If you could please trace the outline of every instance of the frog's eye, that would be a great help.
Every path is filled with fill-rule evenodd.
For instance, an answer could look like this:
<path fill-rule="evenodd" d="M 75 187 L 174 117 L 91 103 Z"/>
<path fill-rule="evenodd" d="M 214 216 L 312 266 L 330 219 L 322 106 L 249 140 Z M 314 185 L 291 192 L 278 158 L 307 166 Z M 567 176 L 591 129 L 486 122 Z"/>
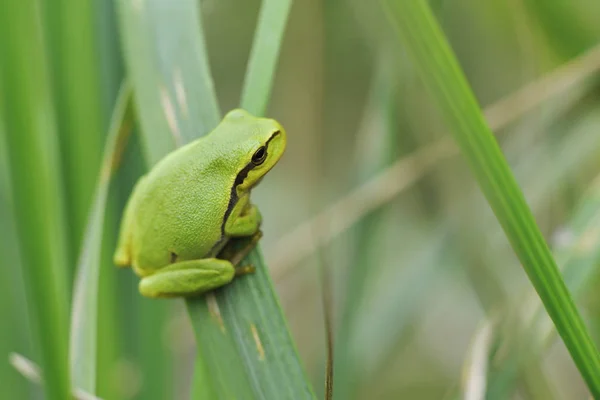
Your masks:
<path fill-rule="evenodd" d="M 267 153 L 266 148 L 265 146 L 261 146 L 254 154 L 252 157 L 252 163 L 256 166 L 260 165 L 265 161 Z"/>

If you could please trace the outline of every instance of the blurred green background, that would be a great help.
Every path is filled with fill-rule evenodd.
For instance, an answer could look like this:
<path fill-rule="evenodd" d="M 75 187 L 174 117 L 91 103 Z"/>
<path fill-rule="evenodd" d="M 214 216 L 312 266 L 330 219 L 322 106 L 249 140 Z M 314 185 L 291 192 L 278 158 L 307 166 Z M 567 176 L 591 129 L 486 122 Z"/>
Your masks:
<path fill-rule="evenodd" d="M 552 333 L 525 275 L 466 166 L 447 137 L 444 125 L 398 43 L 378 2 L 354 0 L 293 1 L 267 115 L 281 121 L 288 133 L 288 150 L 280 163 L 252 194 L 264 216 L 263 249 L 301 358 L 317 392 L 322 392 L 326 352 L 317 264 L 321 263 L 333 273 L 336 399 L 424 399 L 467 398 L 477 376 L 487 377 L 487 399 L 584 399 L 589 394 L 562 343 Z M 14 351 L 39 363 L 40 351 L 31 332 L 43 337 L 44 328 L 30 322 L 27 304 L 43 282 L 30 282 L 31 275 L 22 269 L 22 254 L 38 262 L 51 255 L 47 272 L 59 285 L 56 310 L 64 315 L 46 315 L 47 320 L 66 322 L 76 266 L 100 166 L 109 120 L 124 73 L 120 31 L 127 21 L 119 21 L 117 1 L 83 0 L 28 0 L 25 7 L 11 0 L 0 5 L 0 64 L 3 79 L 0 83 L 0 384 L 4 399 L 42 398 L 41 391 L 11 367 L 8 355 Z M 600 248 L 600 2 L 589 0 L 535 2 L 531 0 L 436 0 L 430 2 L 549 243 L 596 340 L 600 344 L 600 299 L 596 288 Z M 146 170 L 138 134 L 131 136 L 109 191 L 99 293 L 97 396 L 107 399 L 187 399 L 194 360 L 194 339 L 181 302 L 146 300 L 137 294 L 137 278 L 128 270 L 116 270 L 110 261 L 121 211 L 136 179 Z M 260 4 L 258 0 L 201 0 L 210 64 L 222 111 L 237 107 Z M 44 216 L 46 235 L 25 240 L 16 230 L 36 215 Z M 43 148 L 34 148 L 16 128 L 21 120 L 38 130 Z M 38 198 L 14 197 L 15 187 L 28 187 Z M 315 256 L 315 243 L 323 244 L 321 257 Z M 144 7 L 145 0 L 131 0 L 135 7 Z"/>

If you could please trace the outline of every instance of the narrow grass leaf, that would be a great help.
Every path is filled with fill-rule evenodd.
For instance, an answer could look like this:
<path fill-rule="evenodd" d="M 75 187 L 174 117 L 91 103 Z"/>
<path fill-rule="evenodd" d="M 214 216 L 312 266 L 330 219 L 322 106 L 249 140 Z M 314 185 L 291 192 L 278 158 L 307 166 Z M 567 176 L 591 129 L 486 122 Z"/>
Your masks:
<path fill-rule="evenodd" d="M 266 110 L 274 79 L 280 49 L 290 9 L 292 4 L 292 0 L 263 0 L 256 31 L 245 78 L 241 101 L 241 107 L 255 115 L 264 115 Z"/>
<path fill-rule="evenodd" d="M 486 122 L 474 96 L 442 32 L 425 1 L 421 0 L 408 2 L 388 0 L 383 0 L 393 25 L 427 88 L 439 107 L 479 183 L 482 190 L 551 318 L 592 394 L 600 398 L 600 357 L 568 290 L 558 268 L 506 161 Z"/>
<path fill-rule="evenodd" d="M 130 346 L 126 345 L 130 337 L 138 338 L 129 323 L 136 314 L 132 308 L 133 302 L 128 303 L 129 307 L 123 307 L 123 292 L 130 292 L 120 284 L 125 274 L 115 273 L 112 257 L 117 234 L 121 207 L 119 203 L 123 193 L 123 180 L 133 169 L 129 167 L 129 153 L 125 150 L 119 169 L 121 173 L 112 178 L 106 203 L 101 255 L 101 260 L 98 296 L 101 300 L 98 305 L 98 330 L 97 345 L 99 349 L 97 363 L 97 376 L 103 378 L 112 375 L 122 356 Z M 98 46 L 95 54 L 101 88 L 100 108 L 103 122 L 101 129 L 104 137 L 108 131 L 113 112 L 123 83 L 125 79 L 117 25 L 116 1 L 94 1 L 93 6 L 93 16 L 92 23 L 95 29 Z M 98 379 L 96 383 L 96 394 L 102 398 L 118 400 L 122 398 L 123 385 L 115 384 L 115 379 Z M 128 142 L 126 149 L 139 149 L 137 136 L 132 136 Z"/>
<path fill-rule="evenodd" d="M 2 112 L 0 111 L 0 220 L 2 224 L 0 231 L 0 252 L 3 256 L 0 260 L 0 291 L 3 295 L 4 301 L 0 302 L 0 321 L 11 321 L 9 329 L 0 329 L 0 355 L 6 355 L 16 351 L 31 355 L 31 331 L 29 327 L 26 297 L 16 231 L 16 223 L 12 205 L 10 201 L 12 195 L 9 184 L 8 158 L 5 138 L 6 134 L 2 117 Z M 21 378 L 11 365 L 7 363 L 5 357 L 0 359 L 0 380 L 3 384 L 3 396 L 12 399 L 26 398 L 29 394 L 30 388 L 26 385 L 22 385 Z M 2 109 L 2 99 L 0 95 L 0 110 Z"/>
<path fill-rule="evenodd" d="M 128 83 L 124 83 L 119 94 L 110 126 L 93 204 L 91 209 L 78 264 L 72 305 L 70 343 L 70 350 L 71 372 L 74 386 L 90 393 L 96 393 L 96 374 L 98 348 L 97 344 L 98 322 L 98 288 L 101 258 L 104 217 L 111 174 L 116 159 L 132 128 L 133 122 L 133 116 L 131 106 L 131 88 Z"/>
<path fill-rule="evenodd" d="M 101 154 L 106 122 L 105 112 L 101 103 L 103 87 L 100 77 L 98 43 L 94 21 L 94 2 L 89 0 L 79 1 L 64 1 L 40 0 L 41 14 L 44 23 L 53 88 L 52 94 L 56 111 L 61 150 L 67 204 L 69 208 L 70 247 L 72 264 L 74 268 L 76 254 L 80 247 L 89 209 L 91 205 L 95 182 L 101 161 Z M 74 269 L 69 270 L 69 274 L 74 274 Z"/>
<path fill-rule="evenodd" d="M 591 289 L 590 285 L 598 274 L 598 266 L 600 262 L 600 207 L 600 178 L 597 178 L 572 217 L 570 222 L 556 233 L 556 243 L 555 256 L 560 265 L 568 287 L 577 298 L 581 298 Z M 520 319 L 516 321 L 512 318 L 506 318 L 503 323 L 514 328 L 511 332 L 518 337 L 499 337 L 496 347 L 505 349 L 502 357 L 497 362 L 490 380 L 490 395 L 505 396 L 513 391 L 519 377 L 553 342 L 556 332 L 538 300 L 530 295 L 523 301 L 518 301 L 518 312 L 509 312 L 508 316 L 516 316 Z"/>

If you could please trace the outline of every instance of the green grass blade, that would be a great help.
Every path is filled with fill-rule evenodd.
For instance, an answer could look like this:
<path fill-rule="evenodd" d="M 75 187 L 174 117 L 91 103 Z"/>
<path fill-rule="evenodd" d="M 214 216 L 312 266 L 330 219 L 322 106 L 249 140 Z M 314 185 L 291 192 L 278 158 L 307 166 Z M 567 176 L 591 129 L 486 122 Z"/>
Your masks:
<path fill-rule="evenodd" d="M 511 336 L 500 338 L 496 346 L 504 349 L 502 356 L 495 361 L 497 365 L 490 379 L 489 393 L 494 396 L 507 396 L 514 388 L 521 373 L 553 343 L 556 331 L 538 301 L 531 295 L 518 302 L 518 309 L 508 313 L 508 316 L 516 316 L 518 322 L 511 318 L 506 318 L 504 324 L 513 328 L 511 332 L 520 338 L 515 342 Z M 560 265 L 567 285 L 576 298 L 581 298 L 589 291 L 594 289 L 589 285 L 594 283 L 600 261 L 600 242 L 597 228 L 600 222 L 600 179 L 597 178 L 567 225 L 561 229 L 564 243 L 559 245 L 555 252 L 555 256 Z"/>
<path fill-rule="evenodd" d="M 594 396 L 600 397 L 600 356 L 571 297 L 545 241 L 498 145 L 484 119 L 480 109 L 452 52 L 426 2 L 421 0 L 408 2 L 388 0 L 384 2 L 395 28 L 427 88 L 439 107 L 477 179 L 482 190 L 549 314 L 587 385 Z"/>
<path fill-rule="evenodd" d="M 292 1 L 288 0 L 263 0 L 256 31 L 245 78 L 240 106 L 256 116 L 265 114 L 273 83 L 280 49 Z"/>
<path fill-rule="evenodd" d="M 236 398 L 314 398 L 314 394 L 301 364 L 288 329 L 267 269 L 260 251 L 255 251 L 244 261 L 257 267 L 257 272 L 247 279 L 241 279 L 216 292 L 216 296 L 208 295 L 206 301 L 200 299 L 188 301 L 188 307 L 196 332 L 198 344 L 216 388 L 227 391 L 231 395 L 237 394 Z M 231 377 L 232 363 L 240 363 L 243 375 Z M 250 384 L 250 392 L 244 393 L 239 381 L 244 375 L 247 380 L 243 385 Z"/>
<path fill-rule="evenodd" d="M 9 199 L 12 197 L 9 185 L 7 151 L 5 143 L 5 137 L 6 133 L 0 111 L 0 221 L 4 221 L 0 230 L 0 252 L 3 256 L 0 260 L 0 291 L 4 296 L 0 302 L 0 321 L 11 321 L 10 329 L 0 329 L 0 380 L 3 384 L 3 395 L 12 399 L 26 398 L 29 394 L 30 388 L 22 384 L 22 378 L 7 361 L 6 356 L 12 352 L 31 354 L 31 330 L 28 325 L 27 304 L 24 289 L 21 260 L 18 255 L 19 251 L 13 209 Z M 0 101 L 0 110 L 2 110 L 2 106 Z"/>
<path fill-rule="evenodd" d="M 133 1 L 119 0 L 119 8 L 125 59 L 134 90 L 138 119 L 142 129 L 145 154 L 149 165 L 153 165 L 165 155 L 176 147 L 210 131 L 220 120 L 220 114 L 209 69 L 204 40 L 199 34 L 202 29 L 199 9 L 195 1 L 185 0 L 174 3 L 157 0 Z"/>
<path fill-rule="evenodd" d="M 463 365 L 463 375 L 461 384 L 462 388 L 463 399 L 468 400 L 481 399 L 485 398 L 485 394 L 489 364 L 489 355 L 493 341 L 495 327 L 492 321 L 486 319 L 477 330 L 471 341 L 466 359 Z"/>
<path fill-rule="evenodd" d="M 106 205 L 111 174 L 115 158 L 131 130 L 133 117 L 131 107 L 131 87 L 125 82 L 117 100 L 108 135 L 101 170 L 85 235 L 78 264 L 72 306 L 70 344 L 71 373 L 74 386 L 89 393 L 96 393 L 96 375 L 98 319 L 98 291 L 104 220 Z"/>
<path fill-rule="evenodd" d="M 53 98 L 56 111 L 66 194 L 65 200 L 69 210 L 70 246 L 72 265 L 75 266 L 75 256 L 80 247 L 101 159 L 102 145 L 106 128 L 106 115 L 101 103 L 102 93 L 105 88 L 100 79 L 100 74 L 98 50 L 94 19 L 94 2 L 90 0 L 75 1 L 63 0 L 43 0 L 39 2 L 46 34 L 47 52 L 53 85 Z M 69 273 L 73 274 L 74 270 L 70 268 Z"/>
<path fill-rule="evenodd" d="M 45 390 L 49 399 L 68 399 L 70 391 L 67 351 L 67 252 L 61 180 L 57 133 L 50 93 L 50 87 L 36 2 L 30 1 L 8 2 L 0 13 L 0 75 L 2 91 L 0 103 L 6 130 L 6 139 L 15 216 L 23 265 L 23 272 L 35 349 L 39 355 L 46 381 Z"/>

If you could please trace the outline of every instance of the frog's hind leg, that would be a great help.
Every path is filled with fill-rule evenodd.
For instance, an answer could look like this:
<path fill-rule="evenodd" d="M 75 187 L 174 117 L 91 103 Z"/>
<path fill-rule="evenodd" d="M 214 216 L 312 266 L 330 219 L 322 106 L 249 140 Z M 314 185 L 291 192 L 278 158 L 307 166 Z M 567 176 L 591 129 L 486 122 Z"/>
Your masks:
<path fill-rule="evenodd" d="M 161 269 L 155 273 L 142 279 L 139 284 L 139 290 L 141 294 L 147 297 L 157 298 L 166 297 L 185 297 L 201 294 L 229 283 L 235 277 L 235 270 L 231 262 L 227 260 L 212 258 L 207 259 L 193 260 L 177 262 Z"/>

